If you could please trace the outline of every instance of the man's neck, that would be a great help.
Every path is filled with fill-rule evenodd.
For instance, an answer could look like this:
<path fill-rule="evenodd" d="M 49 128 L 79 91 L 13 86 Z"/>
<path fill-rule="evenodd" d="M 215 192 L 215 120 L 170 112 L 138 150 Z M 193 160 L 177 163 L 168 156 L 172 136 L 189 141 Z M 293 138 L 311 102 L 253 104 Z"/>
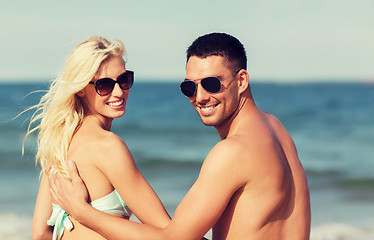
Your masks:
<path fill-rule="evenodd" d="M 243 119 L 252 111 L 256 111 L 257 107 L 254 102 L 252 96 L 248 97 L 247 95 L 246 97 L 242 97 L 239 103 L 237 108 L 232 115 L 219 125 L 215 126 L 216 129 L 222 140 L 225 139 L 231 135 L 235 134 L 239 131 L 242 120 Z"/>

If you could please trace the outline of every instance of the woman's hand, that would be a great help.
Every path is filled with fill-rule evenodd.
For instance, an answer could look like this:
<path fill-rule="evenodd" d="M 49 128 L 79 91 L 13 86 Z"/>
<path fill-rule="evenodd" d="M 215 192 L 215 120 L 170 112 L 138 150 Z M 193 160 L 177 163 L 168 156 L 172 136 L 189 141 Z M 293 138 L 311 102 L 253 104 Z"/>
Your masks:
<path fill-rule="evenodd" d="M 64 209 L 68 214 L 77 219 L 83 206 L 88 205 L 87 201 L 88 197 L 88 192 L 86 187 L 83 181 L 79 176 L 78 171 L 74 162 L 69 161 L 68 166 L 69 173 L 71 173 L 72 181 L 67 180 L 58 173 L 55 173 L 49 176 L 50 184 L 50 191 L 54 202 Z"/>

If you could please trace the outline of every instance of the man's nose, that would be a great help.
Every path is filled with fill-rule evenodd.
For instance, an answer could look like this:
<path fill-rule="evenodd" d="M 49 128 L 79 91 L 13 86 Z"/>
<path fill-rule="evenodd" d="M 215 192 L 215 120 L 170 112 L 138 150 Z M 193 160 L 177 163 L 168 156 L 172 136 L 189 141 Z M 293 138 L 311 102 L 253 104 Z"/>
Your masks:
<path fill-rule="evenodd" d="M 198 85 L 197 83 L 196 89 L 197 87 L 196 92 L 196 101 L 199 102 L 206 102 L 208 99 L 209 101 L 210 93 L 205 90 L 201 85 L 200 82 Z"/>

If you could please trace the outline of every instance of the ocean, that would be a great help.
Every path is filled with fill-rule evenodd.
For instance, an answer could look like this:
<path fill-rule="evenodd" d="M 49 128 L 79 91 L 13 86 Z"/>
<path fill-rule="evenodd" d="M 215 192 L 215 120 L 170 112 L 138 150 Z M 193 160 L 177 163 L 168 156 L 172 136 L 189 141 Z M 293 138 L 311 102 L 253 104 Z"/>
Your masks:
<path fill-rule="evenodd" d="M 281 83 L 253 83 L 251 87 L 257 105 L 263 110 L 271 113 L 281 120 L 293 138 L 298 150 L 299 156 L 306 171 L 311 195 L 312 213 L 312 225 L 311 240 L 363 240 L 374 239 L 374 84 L 348 83 Z M 178 83 L 150 82 L 136 82 L 130 92 L 126 113 L 124 117 L 114 120 L 112 130 L 125 140 L 131 151 L 139 168 L 155 190 L 171 215 L 197 177 L 203 160 L 210 150 L 220 139 L 214 128 L 204 126 L 189 102 L 179 91 Z M 28 95 L 31 91 L 48 89 L 48 83 L 29 84 L 19 83 L 0 83 L 0 239 L 15 240 L 31 239 L 31 228 L 32 216 L 38 188 L 38 176 L 39 172 L 34 163 L 35 147 L 35 135 L 29 137 L 25 143 L 25 155 L 21 153 L 22 143 L 31 112 L 12 120 L 16 115 L 39 100 L 43 93 L 39 92 Z"/>

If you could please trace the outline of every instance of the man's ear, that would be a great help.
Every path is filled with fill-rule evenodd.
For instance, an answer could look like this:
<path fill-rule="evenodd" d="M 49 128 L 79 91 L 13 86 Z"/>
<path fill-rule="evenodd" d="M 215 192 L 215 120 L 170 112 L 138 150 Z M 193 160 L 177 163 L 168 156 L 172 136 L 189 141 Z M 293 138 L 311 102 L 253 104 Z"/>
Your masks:
<path fill-rule="evenodd" d="M 85 92 L 82 90 L 76 93 L 77 96 L 81 97 L 85 96 Z"/>
<path fill-rule="evenodd" d="M 244 69 L 242 69 L 238 72 L 239 80 L 238 82 L 239 86 L 239 94 L 242 94 L 249 86 L 249 76 L 248 72 Z"/>

